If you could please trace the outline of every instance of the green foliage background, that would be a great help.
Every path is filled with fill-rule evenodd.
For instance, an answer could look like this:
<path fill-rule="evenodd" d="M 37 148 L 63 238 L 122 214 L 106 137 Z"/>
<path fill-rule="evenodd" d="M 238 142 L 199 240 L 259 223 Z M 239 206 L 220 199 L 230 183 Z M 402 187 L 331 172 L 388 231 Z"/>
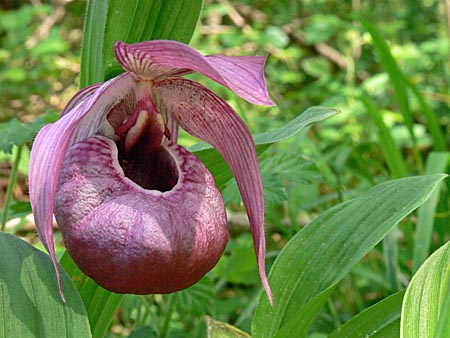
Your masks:
<path fill-rule="evenodd" d="M 310 106 L 321 105 L 339 109 L 341 113 L 302 131 L 290 139 L 266 150 L 260 161 L 266 197 L 266 232 L 269 268 L 287 242 L 307 224 L 332 206 L 360 195 L 376 184 L 404 176 L 448 172 L 448 152 L 450 141 L 450 63 L 449 10 L 445 1 L 431 0 L 412 1 L 256 0 L 207 0 L 191 44 L 204 54 L 253 55 L 268 54 L 266 74 L 270 94 L 278 106 L 268 108 L 249 105 L 224 88 L 195 74 L 190 76 L 206 84 L 234 107 L 255 133 L 272 131 L 291 121 Z M 34 134 L 44 123 L 52 121 L 79 87 L 81 40 L 86 1 L 33 1 L 7 0 L 0 3 L 0 144 L 0 207 L 2 207 L 10 170 L 12 145 L 29 144 Z M 174 296 L 125 296 L 109 331 L 109 337 L 148 337 L 166 325 L 165 319 L 170 312 L 170 337 L 205 337 L 204 314 L 250 332 L 252 316 L 261 292 L 248 225 L 235 184 L 230 180 L 222 191 L 229 211 L 231 240 L 224 256 L 215 269 L 197 285 Z M 426 209 L 404 220 L 393 234 L 378 245 L 337 285 L 313 326 L 312 333 L 317 337 L 326 336 L 339 326 L 368 307 L 404 288 L 424 259 L 450 239 L 449 179 Z M 23 236 L 40 247 L 27 217 L 26 165 L 21 169 L 8 219 L 15 219 L 7 228 L 8 232 Z M 181 143 L 188 146 L 197 141 L 182 133 Z M 382 44 L 371 30 L 372 25 L 386 45 Z M 24 164 L 29 153 L 25 151 L 20 153 Z M 64 247 L 57 233 L 56 241 L 60 249 Z"/>

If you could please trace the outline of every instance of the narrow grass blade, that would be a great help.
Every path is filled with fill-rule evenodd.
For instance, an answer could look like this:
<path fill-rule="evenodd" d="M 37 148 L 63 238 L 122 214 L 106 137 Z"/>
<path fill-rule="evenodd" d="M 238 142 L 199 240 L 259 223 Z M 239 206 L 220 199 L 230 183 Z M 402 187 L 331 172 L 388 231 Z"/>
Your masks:
<path fill-rule="evenodd" d="M 388 233 L 386 237 L 382 239 L 384 261 L 386 266 L 386 277 L 389 282 L 390 286 L 390 291 L 395 292 L 399 291 L 400 287 L 399 272 L 399 259 L 398 236 L 398 227 L 394 227 L 391 232 Z"/>
<path fill-rule="evenodd" d="M 415 139 L 413 128 L 413 118 L 409 106 L 407 94 L 407 88 L 404 75 L 398 65 L 391 53 L 387 43 L 377 28 L 369 22 L 361 19 L 361 23 L 365 30 L 369 33 L 372 38 L 373 44 L 378 54 L 379 59 L 385 70 L 388 74 L 392 85 L 394 89 L 394 94 L 398 105 L 405 119 L 409 131 L 414 141 Z"/>
<path fill-rule="evenodd" d="M 447 149 L 443 132 L 442 132 L 438 121 L 435 114 L 432 110 L 430 106 L 422 95 L 419 91 L 416 85 L 410 80 L 406 79 L 408 85 L 412 92 L 416 97 L 421 108 L 423 114 L 427 120 L 428 128 L 433 140 L 433 149 L 436 151 L 446 151 Z"/>
<path fill-rule="evenodd" d="M 409 105 L 407 91 L 407 82 L 405 76 L 399 67 L 396 61 L 392 55 L 389 46 L 377 28 L 369 22 L 361 19 L 360 21 L 365 30 L 371 35 L 373 43 L 381 63 L 385 70 L 388 74 L 394 90 L 394 94 L 396 101 L 403 116 L 413 143 L 413 150 L 417 166 L 419 172 L 423 172 L 423 163 L 417 146 L 417 142 L 413 128 L 413 115 Z"/>
<path fill-rule="evenodd" d="M 378 130 L 380 146 L 385 158 L 386 163 L 393 178 L 399 178 L 407 176 L 408 174 L 407 166 L 401 153 L 387 126 L 384 122 L 382 116 L 382 112 L 379 110 L 368 96 L 364 94 L 359 98 L 366 108 L 372 120 L 375 124 Z"/>

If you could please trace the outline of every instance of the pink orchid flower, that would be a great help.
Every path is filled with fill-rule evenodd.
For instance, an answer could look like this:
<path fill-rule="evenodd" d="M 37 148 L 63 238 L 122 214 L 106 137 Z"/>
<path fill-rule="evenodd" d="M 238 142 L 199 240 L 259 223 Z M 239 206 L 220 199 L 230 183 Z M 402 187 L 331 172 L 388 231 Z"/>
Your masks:
<path fill-rule="evenodd" d="M 254 143 L 248 128 L 233 109 L 222 99 L 205 87 L 181 76 L 194 72 L 199 72 L 231 90 L 249 102 L 262 105 L 274 105 L 268 95 L 264 75 L 265 57 L 253 56 L 232 57 L 221 55 L 204 56 L 185 44 L 163 40 L 129 44 L 116 42 L 115 56 L 126 72 L 104 83 L 93 85 L 78 92 L 68 104 L 58 121 L 43 128 L 36 137 L 31 154 L 29 181 L 30 198 L 38 233 L 43 244 L 50 254 L 56 270 L 61 296 L 65 300 L 55 254 L 52 221 L 54 213 L 68 251 L 81 270 L 106 289 L 120 293 L 171 293 L 191 286 L 212 269 L 221 256 L 228 240 L 227 222 L 224 204 L 210 173 L 198 159 L 177 143 L 179 126 L 194 136 L 212 145 L 227 161 L 237 181 L 249 218 L 261 280 L 271 303 L 272 297 L 265 271 L 264 205 L 263 192 Z"/>

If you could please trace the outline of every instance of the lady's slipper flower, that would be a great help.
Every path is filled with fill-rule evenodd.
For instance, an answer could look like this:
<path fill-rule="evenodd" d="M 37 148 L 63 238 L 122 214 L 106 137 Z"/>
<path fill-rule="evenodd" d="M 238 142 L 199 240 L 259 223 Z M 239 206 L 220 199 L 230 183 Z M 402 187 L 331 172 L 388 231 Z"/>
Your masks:
<path fill-rule="evenodd" d="M 217 149 L 228 163 L 235 177 L 248 213 L 260 275 L 270 301 L 272 297 L 265 272 L 264 206 L 263 193 L 254 143 L 249 130 L 233 109 L 222 99 L 198 83 L 181 77 L 189 73 L 198 72 L 220 83 L 251 103 L 263 105 L 274 105 L 268 95 L 263 72 L 266 58 L 255 56 L 232 57 L 220 55 L 204 56 L 185 44 L 161 40 L 134 44 L 116 43 L 115 52 L 117 59 L 126 72 L 106 82 L 85 88 L 73 97 L 56 123 L 45 126 L 38 134 L 32 147 L 29 179 L 30 197 L 38 233 L 54 263 L 62 297 L 63 293 L 54 249 L 52 219 L 54 213 L 68 251 L 81 270 L 102 286 L 114 292 L 142 294 L 173 292 L 193 285 L 216 264 L 222 254 L 228 239 L 226 215 L 222 199 L 211 174 L 197 158 L 177 143 L 178 127 L 210 144 Z"/>

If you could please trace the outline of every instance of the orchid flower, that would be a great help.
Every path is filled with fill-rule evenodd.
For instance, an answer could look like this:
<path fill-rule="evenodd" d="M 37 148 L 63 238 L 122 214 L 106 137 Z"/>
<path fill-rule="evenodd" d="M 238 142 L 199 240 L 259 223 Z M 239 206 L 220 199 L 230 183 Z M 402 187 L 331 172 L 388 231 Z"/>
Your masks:
<path fill-rule="evenodd" d="M 31 153 L 29 183 L 30 198 L 39 237 L 53 260 L 62 299 L 64 298 L 53 241 L 53 213 L 68 251 L 81 270 L 106 289 L 120 293 L 169 293 L 189 287 L 211 270 L 222 255 L 228 239 L 226 214 L 223 201 L 212 176 L 200 160 L 177 143 L 179 127 L 196 137 L 212 145 L 228 163 L 237 181 L 250 222 L 257 262 L 262 283 L 271 302 L 272 296 L 265 272 L 264 199 L 254 142 L 248 128 L 237 114 L 227 103 L 201 84 L 182 77 L 193 72 L 201 73 L 228 88 L 250 103 L 270 106 L 274 104 L 268 96 L 264 75 L 265 57 L 253 56 L 232 57 L 221 55 L 204 56 L 191 47 L 178 42 L 161 40 L 130 44 L 116 42 L 114 55 L 126 72 L 108 81 L 85 88 L 71 99 L 58 121 L 43 128 L 36 137 Z"/>

